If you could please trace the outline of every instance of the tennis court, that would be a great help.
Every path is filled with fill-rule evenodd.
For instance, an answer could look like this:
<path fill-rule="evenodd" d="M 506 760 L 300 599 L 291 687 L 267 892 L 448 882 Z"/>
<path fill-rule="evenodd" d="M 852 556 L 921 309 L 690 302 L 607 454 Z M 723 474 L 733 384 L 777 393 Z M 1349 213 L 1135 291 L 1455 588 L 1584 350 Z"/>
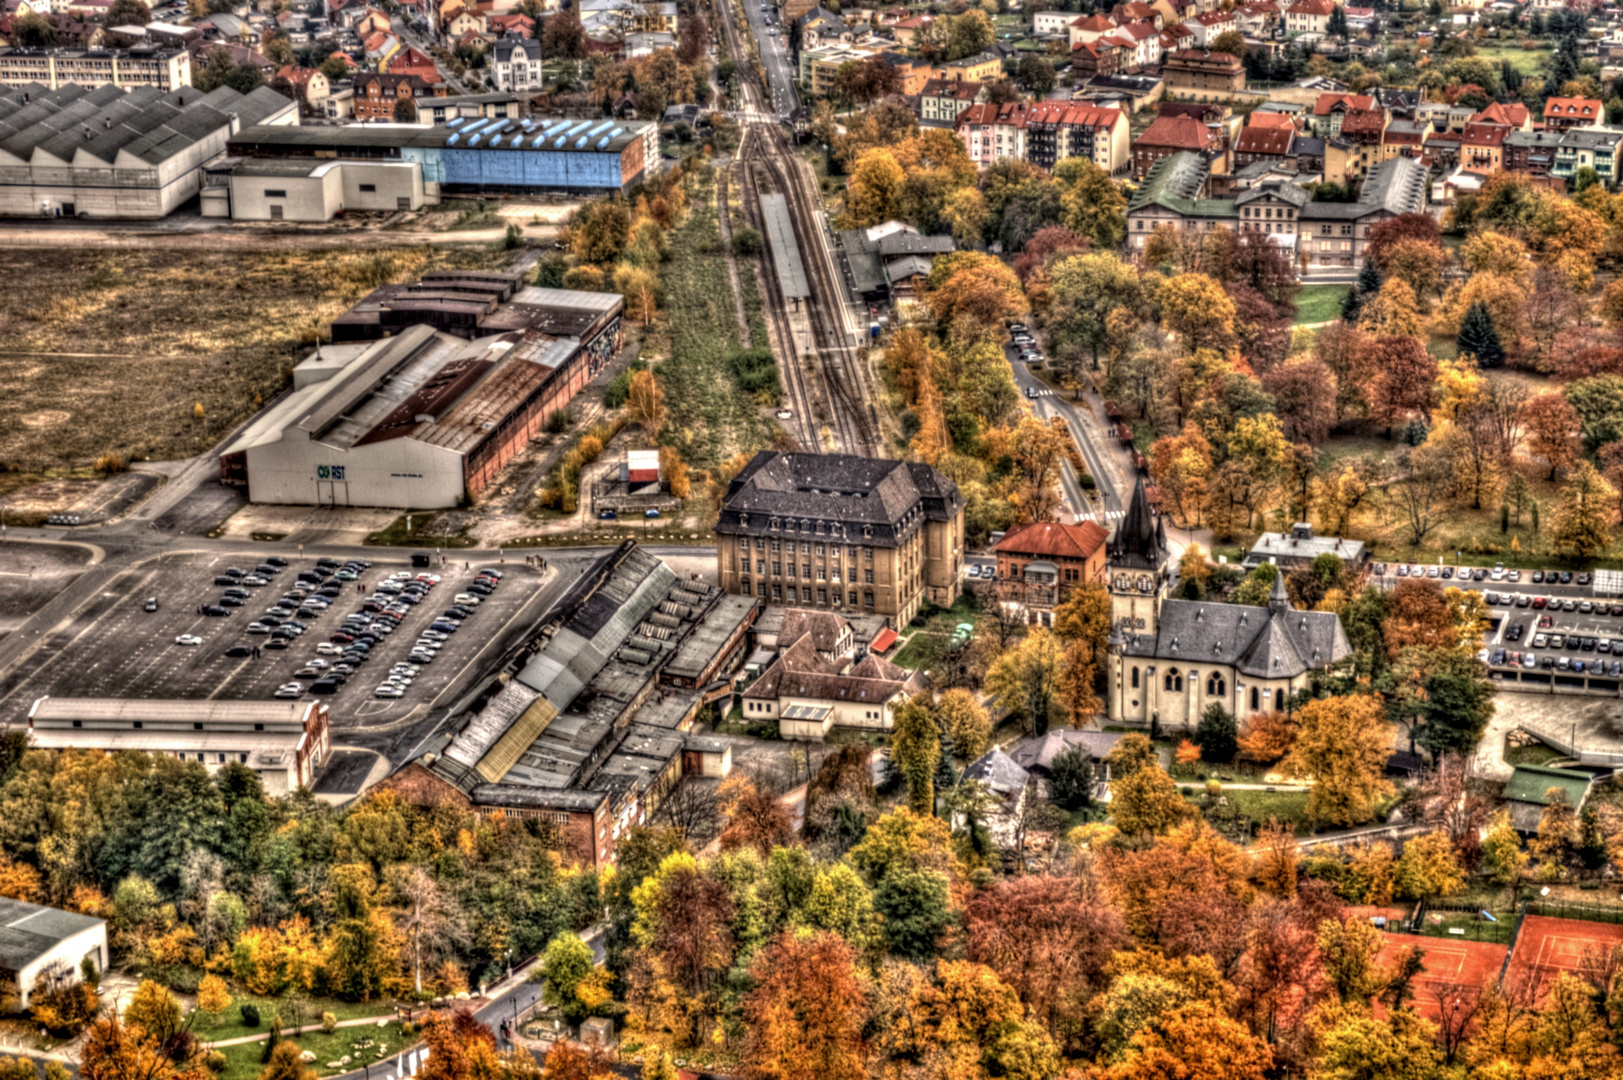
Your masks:
<path fill-rule="evenodd" d="M 1526 970 L 1535 975 L 1541 985 L 1559 973 L 1578 974 L 1585 965 L 1586 956 L 1601 957 L 1623 942 L 1623 925 L 1529 914 L 1523 920 L 1512 961 L 1512 968 Z"/>
<path fill-rule="evenodd" d="M 1378 959 L 1384 965 L 1395 963 L 1399 949 L 1407 946 L 1423 950 L 1422 971 L 1416 980 L 1414 1003 L 1417 1011 L 1431 1019 L 1436 1019 L 1437 990 L 1467 987 L 1480 990 L 1498 977 L 1508 950 L 1507 946 L 1495 943 L 1451 940 L 1421 935 L 1391 933 L 1382 937 L 1386 943 Z"/>

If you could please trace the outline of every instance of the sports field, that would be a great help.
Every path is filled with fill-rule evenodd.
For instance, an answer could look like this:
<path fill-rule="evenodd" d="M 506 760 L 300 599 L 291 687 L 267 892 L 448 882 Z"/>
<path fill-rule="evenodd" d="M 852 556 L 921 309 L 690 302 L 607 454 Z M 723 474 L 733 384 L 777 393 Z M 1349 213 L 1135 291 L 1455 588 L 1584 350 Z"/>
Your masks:
<path fill-rule="evenodd" d="M 1623 925 L 1527 914 L 1523 921 L 1511 962 L 1512 971 L 1525 971 L 1536 977 L 1541 986 L 1562 972 L 1579 975 L 1592 964 L 1599 965 L 1612 948 L 1623 943 Z"/>
<path fill-rule="evenodd" d="M 1437 1019 L 1439 998 L 1444 995 L 1455 996 L 1463 992 L 1478 992 L 1499 976 L 1508 949 L 1505 945 L 1485 942 L 1457 941 L 1428 936 L 1394 933 L 1383 935 L 1386 944 L 1378 958 L 1382 964 L 1390 965 L 1404 946 L 1423 950 L 1422 972 L 1416 981 L 1414 1000 L 1416 1011 L 1431 1019 Z"/>

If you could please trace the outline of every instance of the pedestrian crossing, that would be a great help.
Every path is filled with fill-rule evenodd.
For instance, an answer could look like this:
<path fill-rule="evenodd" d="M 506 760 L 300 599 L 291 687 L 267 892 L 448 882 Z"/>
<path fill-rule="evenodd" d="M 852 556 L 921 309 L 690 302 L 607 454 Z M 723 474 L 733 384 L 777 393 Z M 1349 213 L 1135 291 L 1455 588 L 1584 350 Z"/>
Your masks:
<path fill-rule="evenodd" d="M 1050 388 L 1043 387 L 1041 388 L 1029 388 L 1029 392 L 1027 396 L 1032 398 L 1041 397 L 1056 396 L 1055 391 Z"/>

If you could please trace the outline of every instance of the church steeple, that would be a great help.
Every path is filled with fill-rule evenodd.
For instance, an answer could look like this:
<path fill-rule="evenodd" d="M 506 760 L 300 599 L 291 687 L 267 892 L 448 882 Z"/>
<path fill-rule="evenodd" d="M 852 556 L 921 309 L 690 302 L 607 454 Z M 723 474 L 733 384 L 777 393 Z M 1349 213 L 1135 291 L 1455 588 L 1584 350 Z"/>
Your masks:
<path fill-rule="evenodd" d="M 1267 607 L 1272 613 L 1279 614 L 1289 612 L 1291 607 L 1285 585 L 1284 574 L 1281 570 L 1275 576 Z"/>
<path fill-rule="evenodd" d="M 1164 528 L 1158 515 L 1151 510 L 1141 477 L 1137 477 L 1125 515 L 1121 520 L 1107 550 L 1108 561 L 1112 568 L 1160 570 L 1167 559 L 1167 550 Z"/>

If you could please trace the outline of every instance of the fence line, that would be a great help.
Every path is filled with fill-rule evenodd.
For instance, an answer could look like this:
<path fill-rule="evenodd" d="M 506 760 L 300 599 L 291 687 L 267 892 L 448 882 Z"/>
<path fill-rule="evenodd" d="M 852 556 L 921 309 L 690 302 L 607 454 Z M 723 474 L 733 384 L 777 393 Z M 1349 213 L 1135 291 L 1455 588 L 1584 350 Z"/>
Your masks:
<path fill-rule="evenodd" d="M 1528 901 L 1524 900 L 1519 906 L 1506 954 L 1501 966 L 1500 980 L 1503 981 L 1508 971 L 1510 961 L 1515 952 L 1527 912 Z"/>
<path fill-rule="evenodd" d="M 1623 925 L 1623 907 L 1562 901 L 1528 900 L 1524 906 L 1527 913 L 1542 916 L 1619 925 Z"/>

